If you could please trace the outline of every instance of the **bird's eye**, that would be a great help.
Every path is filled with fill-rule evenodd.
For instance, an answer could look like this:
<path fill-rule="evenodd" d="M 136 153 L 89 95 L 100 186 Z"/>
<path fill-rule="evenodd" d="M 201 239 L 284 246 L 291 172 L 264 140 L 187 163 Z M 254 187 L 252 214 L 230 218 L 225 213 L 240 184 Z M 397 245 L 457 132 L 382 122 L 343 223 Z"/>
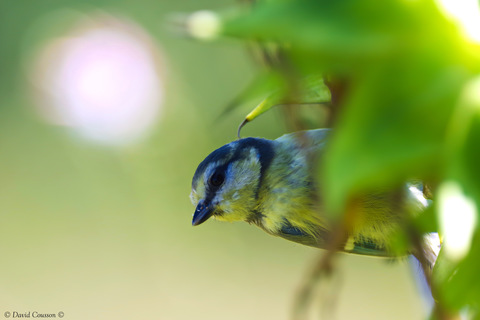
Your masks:
<path fill-rule="evenodd" d="M 219 172 L 215 172 L 211 177 L 209 181 L 212 186 L 217 187 L 218 187 L 224 183 L 225 177 L 223 173 Z"/>

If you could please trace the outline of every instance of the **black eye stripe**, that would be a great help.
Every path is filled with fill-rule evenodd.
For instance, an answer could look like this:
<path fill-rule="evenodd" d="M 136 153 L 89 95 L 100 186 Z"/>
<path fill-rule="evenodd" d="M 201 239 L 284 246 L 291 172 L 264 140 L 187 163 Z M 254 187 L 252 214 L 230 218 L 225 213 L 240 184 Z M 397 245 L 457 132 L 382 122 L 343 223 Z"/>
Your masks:
<path fill-rule="evenodd" d="M 217 170 L 212 175 L 209 180 L 209 184 L 214 187 L 220 187 L 223 183 L 225 179 L 225 175 L 223 171 Z"/>
<path fill-rule="evenodd" d="M 206 174 L 206 180 L 205 184 L 206 190 L 206 200 L 211 201 L 215 196 L 226 180 L 228 167 L 229 167 L 230 163 L 225 163 L 211 169 L 211 171 Z"/>
<path fill-rule="evenodd" d="M 215 168 L 210 176 L 207 181 L 208 183 L 207 188 L 210 194 L 213 196 L 217 191 L 224 183 L 226 179 L 226 174 L 230 163 L 225 163 Z"/>

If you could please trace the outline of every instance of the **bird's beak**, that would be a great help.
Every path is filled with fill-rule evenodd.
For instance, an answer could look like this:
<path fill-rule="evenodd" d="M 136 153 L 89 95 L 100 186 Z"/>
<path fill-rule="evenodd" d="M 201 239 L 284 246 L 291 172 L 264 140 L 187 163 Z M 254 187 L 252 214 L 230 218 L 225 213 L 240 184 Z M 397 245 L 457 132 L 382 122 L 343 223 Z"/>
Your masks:
<path fill-rule="evenodd" d="M 207 220 L 212 216 L 214 209 L 213 211 L 213 206 L 208 202 L 201 200 L 198 204 L 195 211 L 192 222 L 192 225 L 195 226 L 201 224 Z"/>

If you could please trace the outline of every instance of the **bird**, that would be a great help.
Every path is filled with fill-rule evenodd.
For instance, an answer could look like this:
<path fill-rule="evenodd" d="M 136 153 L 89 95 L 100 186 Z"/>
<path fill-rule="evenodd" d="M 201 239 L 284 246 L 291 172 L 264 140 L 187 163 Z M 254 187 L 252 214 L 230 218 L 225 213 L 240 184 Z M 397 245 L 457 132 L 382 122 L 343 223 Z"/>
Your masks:
<path fill-rule="evenodd" d="M 321 199 L 321 187 L 315 178 L 316 167 L 322 159 L 332 133 L 332 129 L 315 129 L 286 134 L 274 140 L 250 137 L 233 141 L 213 151 L 198 165 L 192 180 L 191 202 L 196 206 L 191 225 L 197 226 L 211 218 L 226 222 L 243 221 L 255 225 L 269 234 L 312 247 L 326 248 L 332 236 L 333 227 Z M 358 199 L 355 203 L 356 216 L 355 223 L 347 229 L 344 239 L 337 250 L 349 253 L 374 256 L 393 256 L 397 254 L 392 248 L 391 238 L 409 212 L 420 211 L 428 205 L 417 183 L 408 183 L 403 189 L 408 201 L 399 204 L 398 192 L 386 191 L 372 192 Z M 428 248 L 425 253 L 432 266 L 436 258 L 436 253 Z M 410 211 L 407 206 L 419 208 Z"/>

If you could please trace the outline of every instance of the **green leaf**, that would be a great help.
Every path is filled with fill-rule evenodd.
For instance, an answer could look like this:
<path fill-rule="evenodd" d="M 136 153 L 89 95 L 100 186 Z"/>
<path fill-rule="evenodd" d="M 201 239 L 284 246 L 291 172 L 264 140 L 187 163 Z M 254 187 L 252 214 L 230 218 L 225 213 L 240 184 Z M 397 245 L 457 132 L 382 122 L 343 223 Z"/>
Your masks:
<path fill-rule="evenodd" d="M 425 209 L 422 213 L 415 217 L 413 221 L 413 225 L 415 226 L 418 231 L 418 232 L 423 234 L 437 232 L 439 231 L 438 222 L 435 210 L 433 205 L 431 205 Z"/>
<path fill-rule="evenodd" d="M 291 104 L 319 104 L 329 102 L 331 98 L 328 87 L 324 83 L 323 78 L 317 75 L 310 75 L 300 79 L 293 87 L 296 89 L 293 89 L 286 84 L 282 87 L 278 87 L 257 105 L 246 117 L 238 129 L 238 135 L 240 138 L 240 130 L 246 123 L 252 121 L 259 116 L 273 107 L 278 105 Z"/>
<path fill-rule="evenodd" d="M 277 72 L 271 71 L 273 72 L 264 72 L 257 75 L 253 81 L 236 97 L 235 97 L 223 111 L 220 116 L 223 116 L 227 114 L 240 107 L 247 105 L 251 105 L 254 100 L 256 102 L 272 94 L 272 92 L 276 92 L 280 90 L 285 90 L 285 79 Z"/>
<path fill-rule="evenodd" d="M 454 182 L 461 186 L 465 195 L 475 200 L 477 211 L 477 224 L 475 228 L 470 250 L 465 258 L 459 262 L 449 261 L 446 255 L 441 256 L 437 262 L 435 277 L 446 303 L 452 308 L 459 310 L 467 305 L 477 307 L 477 312 L 480 305 L 480 279 L 477 274 L 480 269 L 480 227 L 478 223 L 480 216 L 478 209 L 480 205 L 480 169 L 478 162 L 480 155 L 479 143 L 480 139 L 480 78 L 478 77 L 464 86 L 461 97 L 449 125 L 446 142 L 448 164 L 446 170 L 445 180 Z M 459 211 L 459 220 L 462 215 Z"/>
<path fill-rule="evenodd" d="M 445 259 L 441 259 L 436 263 L 440 265 L 438 268 L 440 268 L 446 264 L 450 264 L 449 268 L 444 268 L 443 282 L 440 283 L 440 287 L 442 294 L 442 296 L 449 307 L 458 311 L 466 305 L 469 305 L 476 308 L 480 307 L 480 277 L 477 276 L 480 269 L 480 234 L 477 230 L 477 234 L 472 243 L 471 249 L 468 255 L 454 268 L 452 268 L 452 262 L 448 263 Z"/>
<path fill-rule="evenodd" d="M 365 64 L 375 64 L 388 57 L 394 55 L 401 58 L 403 52 L 422 45 L 429 46 L 429 43 L 440 43 L 443 47 L 442 53 L 445 54 L 459 45 L 449 46 L 455 37 L 455 28 L 444 19 L 433 1 L 384 1 L 368 0 L 364 1 L 350 0 L 336 1 L 304 0 L 276 1 L 260 2 L 250 10 L 232 19 L 226 20 L 223 29 L 224 35 L 269 42 L 274 41 L 283 45 L 286 54 L 299 67 L 310 72 L 314 69 L 321 74 L 328 70 L 345 73 L 364 71 Z"/>
<path fill-rule="evenodd" d="M 435 175 L 442 167 L 443 146 L 446 128 L 461 88 L 469 73 L 464 69 L 449 65 L 447 61 L 427 61 L 426 56 L 416 54 L 372 69 L 357 81 L 344 107 L 343 114 L 337 125 L 322 170 L 323 184 L 329 186 L 325 191 L 327 204 L 333 211 L 341 211 L 349 196 L 363 189 L 367 189 L 397 185 L 414 177 L 424 179 Z"/>

